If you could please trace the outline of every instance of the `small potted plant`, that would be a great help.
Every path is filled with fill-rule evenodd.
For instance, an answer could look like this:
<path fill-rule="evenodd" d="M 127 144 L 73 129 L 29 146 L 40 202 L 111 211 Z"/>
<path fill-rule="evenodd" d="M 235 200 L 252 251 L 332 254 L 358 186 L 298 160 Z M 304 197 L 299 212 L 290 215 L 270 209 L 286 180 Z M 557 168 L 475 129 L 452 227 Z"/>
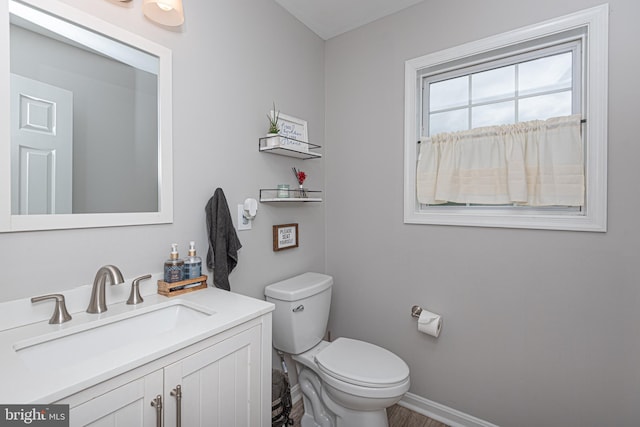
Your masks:
<path fill-rule="evenodd" d="M 273 109 L 267 116 L 269 120 L 269 126 L 267 134 L 268 140 L 268 147 L 274 147 L 279 145 L 279 133 L 280 129 L 278 124 L 280 112 L 276 110 L 275 103 L 274 101 L 273 105 Z"/>

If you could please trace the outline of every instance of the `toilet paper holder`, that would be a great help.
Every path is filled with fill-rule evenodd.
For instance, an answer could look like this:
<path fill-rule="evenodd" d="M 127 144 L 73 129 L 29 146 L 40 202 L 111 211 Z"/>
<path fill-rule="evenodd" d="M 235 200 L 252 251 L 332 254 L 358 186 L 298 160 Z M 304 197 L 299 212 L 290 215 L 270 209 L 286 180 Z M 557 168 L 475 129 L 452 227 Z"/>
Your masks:
<path fill-rule="evenodd" d="M 423 310 L 420 306 L 416 305 L 414 305 L 411 309 L 411 316 L 415 318 L 419 318 L 421 313 Z"/>
<path fill-rule="evenodd" d="M 418 305 L 414 305 L 411 309 L 411 316 L 418 319 L 418 331 L 431 336 L 438 338 L 441 331 L 442 325 L 442 319 L 440 315 L 429 311 L 424 309 Z"/>

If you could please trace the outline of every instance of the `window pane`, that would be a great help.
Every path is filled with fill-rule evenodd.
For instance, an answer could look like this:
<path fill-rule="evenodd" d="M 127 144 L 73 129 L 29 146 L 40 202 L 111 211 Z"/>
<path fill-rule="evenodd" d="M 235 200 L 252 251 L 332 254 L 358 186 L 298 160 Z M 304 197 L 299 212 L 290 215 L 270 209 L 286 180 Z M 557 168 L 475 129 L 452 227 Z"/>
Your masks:
<path fill-rule="evenodd" d="M 561 54 L 525 62 L 519 65 L 519 76 L 518 89 L 520 95 L 524 95 L 554 90 L 571 88 L 572 84 L 572 51 Z"/>
<path fill-rule="evenodd" d="M 463 109 L 432 114 L 430 115 L 429 130 L 429 135 L 434 135 L 438 133 L 459 131 L 468 129 L 468 109 Z"/>
<path fill-rule="evenodd" d="M 472 99 L 473 103 L 488 102 L 488 101 L 503 100 L 507 98 L 511 98 L 515 96 L 515 66 L 504 67 L 474 74 L 471 76 L 472 80 Z"/>
<path fill-rule="evenodd" d="M 472 108 L 472 128 L 515 123 L 515 101 L 509 101 L 507 102 L 498 103 Z"/>
<path fill-rule="evenodd" d="M 538 120 L 545 120 L 552 117 L 564 116 L 572 114 L 572 95 L 571 91 L 567 91 L 558 93 L 521 99 L 519 102 L 519 121 Z"/>
<path fill-rule="evenodd" d="M 468 105 L 469 93 L 469 77 L 467 76 L 460 77 L 435 83 L 429 84 L 429 107 L 430 111 L 442 110 L 445 109 L 459 107 Z"/>

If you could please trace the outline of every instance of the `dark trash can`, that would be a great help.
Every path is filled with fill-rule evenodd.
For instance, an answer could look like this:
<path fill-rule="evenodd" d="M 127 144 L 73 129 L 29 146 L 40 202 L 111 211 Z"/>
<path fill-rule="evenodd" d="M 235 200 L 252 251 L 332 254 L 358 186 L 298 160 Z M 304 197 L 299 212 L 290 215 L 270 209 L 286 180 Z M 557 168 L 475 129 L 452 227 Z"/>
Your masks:
<path fill-rule="evenodd" d="M 272 427 L 278 427 L 292 425 L 294 423 L 290 416 L 292 405 L 289 381 L 286 374 L 280 370 L 272 369 Z"/>

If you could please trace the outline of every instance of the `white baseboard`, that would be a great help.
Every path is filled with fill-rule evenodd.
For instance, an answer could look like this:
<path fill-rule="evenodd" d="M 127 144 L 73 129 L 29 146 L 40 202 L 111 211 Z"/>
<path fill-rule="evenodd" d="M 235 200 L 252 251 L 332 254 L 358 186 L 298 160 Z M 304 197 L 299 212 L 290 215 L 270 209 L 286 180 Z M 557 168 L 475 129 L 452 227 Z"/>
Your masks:
<path fill-rule="evenodd" d="M 438 403 L 411 393 L 406 393 L 399 403 L 397 404 L 418 413 L 453 427 L 499 427 L 491 423 Z"/>
<path fill-rule="evenodd" d="M 410 410 L 446 424 L 452 427 L 499 427 L 499 426 L 438 403 L 411 393 L 406 393 L 398 404 Z M 293 405 L 302 398 L 302 392 L 298 383 L 291 388 L 291 396 Z"/>

